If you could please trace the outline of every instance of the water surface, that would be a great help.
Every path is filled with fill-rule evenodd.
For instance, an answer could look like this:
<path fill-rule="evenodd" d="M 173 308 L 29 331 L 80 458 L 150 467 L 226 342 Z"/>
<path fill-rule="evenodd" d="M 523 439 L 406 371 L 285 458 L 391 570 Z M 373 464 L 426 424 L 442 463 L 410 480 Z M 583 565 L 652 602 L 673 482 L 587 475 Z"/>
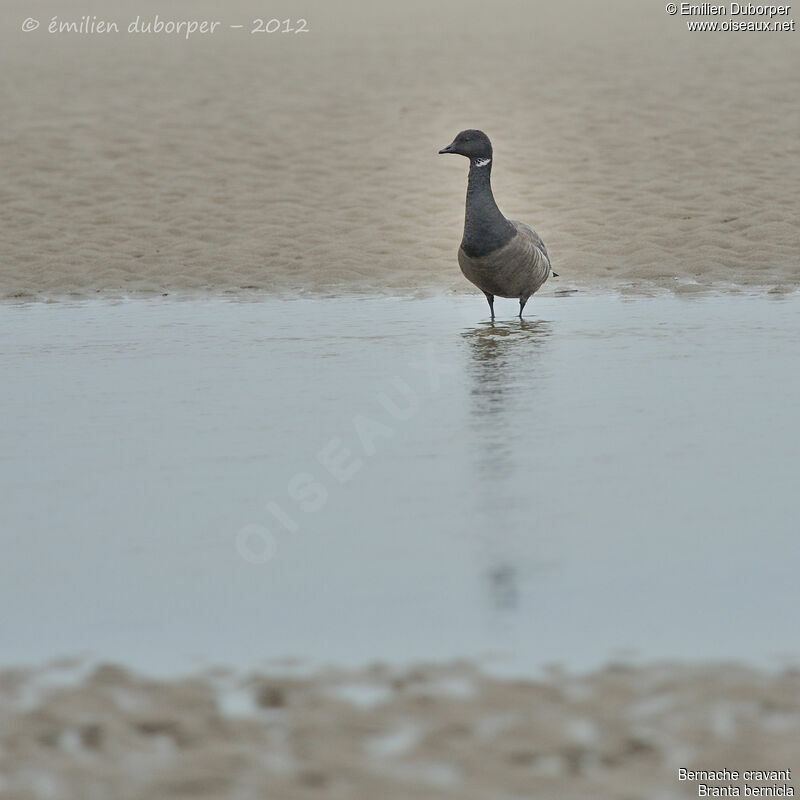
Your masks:
<path fill-rule="evenodd" d="M 536 298 L 524 323 L 512 317 L 515 303 L 497 301 L 501 319 L 490 325 L 482 298 L 449 296 L 418 300 L 375 298 L 181 302 L 162 300 L 0 307 L 0 364 L 3 374 L 0 434 L 0 608 L 0 639 L 6 664 L 80 652 L 159 672 L 218 662 L 244 667 L 282 655 L 342 663 L 500 654 L 521 669 L 554 661 L 584 669 L 625 650 L 646 658 L 734 658 L 762 662 L 797 652 L 798 466 L 800 386 L 800 300 L 735 297 L 622 299 L 604 296 Z"/>

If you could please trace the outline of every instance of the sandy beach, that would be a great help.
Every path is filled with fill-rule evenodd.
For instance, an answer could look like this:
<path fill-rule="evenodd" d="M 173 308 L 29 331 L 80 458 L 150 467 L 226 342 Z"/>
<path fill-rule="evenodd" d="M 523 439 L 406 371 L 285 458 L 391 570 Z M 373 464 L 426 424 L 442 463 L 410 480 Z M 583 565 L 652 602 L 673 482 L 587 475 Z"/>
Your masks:
<path fill-rule="evenodd" d="M 269 11 L 277 17 L 307 18 L 307 34 L 250 34 L 253 19 L 266 12 L 247 2 L 198 3 L 170 12 L 153 0 L 107 2 L 98 17 L 121 24 L 121 34 L 47 34 L 50 17 L 77 21 L 89 11 L 73 0 L 41 14 L 41 28 L 25 34 L 19 26 L 32 11 L 24 2 L 6 3 L 2 13 L 3 164 L 0 293 L 5 298 L 200 290 L 425 292 L 441 288 L 469 291 L 454 260 L 463 220 L 466 165 L 435 154 L 463 127 L 481 127 L 493 138 L 496 156 L 493 176 L 497 199 L 507 215 L 533 224 L 547 242 L 563 288 L 600 285 L 625 291 L 751 286 L 788 292 L 800 284 L 800 146 L 796 78 L 800 65 L 799 33 L 689 33 L 681 16 L 668 16 L 660 3 L 631 2 L 450 2 L 397 4 L 303 2 L 302 10 L 283 1 Z M 222 20 L 217 33 L 189 37 L 124 32 L 129 20 L 160 17 Z"/>
<path fill-rule="evenodd" d="M 329 670 L 312 677 L 285 668 L 243 676 L 224 671 L 178 680 L 152 680 L 109 665 L 86 670 L 64 663 L 38 669 L 0 671 L 0 769 L 3 798 L 25 800 L 42 797 L 170 800 L 182 798 L 368 798 L 544 798 L 548 800 L 697 797 L 699 783 L 714 787 L 788 787 L 796 794 L 797 751 L 800 746 L 800 673 L 795 669 L 769 674 L 723 664 L 694 667 L 666 664 L 645 668 L 616 665 L 583 676 L 554 671 L 538 680 L 503 682 L 465 664 L 395 669 L 378 666 L 357 671 Z M 679 769 L 724 769 L 738 769 L 740 780 L 679 781 Z M 742 779 L 745 770 L 784 771 L 780 778 Z"/>

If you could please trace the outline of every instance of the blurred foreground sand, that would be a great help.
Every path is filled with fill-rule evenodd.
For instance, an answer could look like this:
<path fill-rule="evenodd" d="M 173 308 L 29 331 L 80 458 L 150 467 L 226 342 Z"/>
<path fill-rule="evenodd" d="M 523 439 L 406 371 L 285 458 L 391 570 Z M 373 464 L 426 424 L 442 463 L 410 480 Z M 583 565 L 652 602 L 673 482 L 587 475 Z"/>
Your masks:
<path fill-rule="evenodd" d="M 311 677 L 240 677 L 224 672 L 175 681 L 146 679 L 112 666 L 100 667 L 77 680 L 65 681 L 59 669 L 0 671 L 0 793 L 4 799 L 61 798 L 114 800 L 192 798 L 360 799 L 417 797 L 462 800 L 493 798 L 673 798 L 697 796 L 697 784 L 678 782 L 678 769 L 800 769 L 800 670 L 768 674 L 730 665 L 611 667 L 576 678 L 553 670 L 545 679 L 530 682 L 492 679 L 469 665 L 396 669 L 376 667 L 356 672 L 327 671 Z"/>
<path fill-rule="evenodd" d="M 14 0 L 4 5 L 0 30 L 0 86 L 3 101 L 0 266 L 0 297 L 178 290 L 425 291 L 436 288 L 468 289 L 454 258 L 461 233 L 466 166 L 462 159 L 436 155 L 460 128 L 481 126 L 495 141 L 495 190 L 503 211 L 536 227 L 550 247 L 562 288 L 591 283 L 637 291 L 662 286 L 687 291 L 714 284 L 756 285 L 786 291 L 800 285 L 800 107 L 796 97 L 800 33 L 689 33 L 684 18 L 667 16 L 661 2 L 457 2 L 386 4 L 313 0 L 272 3 L 270 15 L 309 19 L 308 35 L 258 35 L 224 28 L 213 37 L 51 36 L 44 31 L 52 12 L 67 20 L 100 11 L 68 0 L 49 10 Z M 161 4 L 155 0 L 109 0 L 98 17 L 124 22 L 135 17 L 209 18 L 246 25 L 267 11 L 254 2 Z M 21 20 L 38 10 L 44 25 L 33 34 L 20 31 Z"/>

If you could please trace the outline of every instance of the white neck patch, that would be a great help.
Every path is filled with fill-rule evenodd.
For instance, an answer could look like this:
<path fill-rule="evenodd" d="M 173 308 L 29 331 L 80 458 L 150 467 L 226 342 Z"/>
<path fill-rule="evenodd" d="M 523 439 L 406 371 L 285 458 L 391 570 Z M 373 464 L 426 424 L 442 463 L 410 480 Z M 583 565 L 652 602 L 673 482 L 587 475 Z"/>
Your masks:
<path fill-rule="evenodd" d="M 492 158 L 484 158 L 480 159 L 477 159 L 473 162 L 475 167 L 482 167 L 486 166 L 491 163 Z"/>

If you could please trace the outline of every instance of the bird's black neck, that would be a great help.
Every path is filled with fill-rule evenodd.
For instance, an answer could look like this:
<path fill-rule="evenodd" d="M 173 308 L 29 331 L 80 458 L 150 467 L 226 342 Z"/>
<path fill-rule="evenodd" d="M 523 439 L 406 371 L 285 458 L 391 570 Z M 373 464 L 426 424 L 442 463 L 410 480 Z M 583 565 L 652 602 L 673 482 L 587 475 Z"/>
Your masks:
<path fill-rule="evenodd" d="M 479 257 L 490 253 L 506 244 L 516 233 L 514 226 L 503 216 L 494 199 L 491 187 L 491 159 L 471 158 L 466 200 L 465 224 L 461 247 L 469 257 Z"/>

